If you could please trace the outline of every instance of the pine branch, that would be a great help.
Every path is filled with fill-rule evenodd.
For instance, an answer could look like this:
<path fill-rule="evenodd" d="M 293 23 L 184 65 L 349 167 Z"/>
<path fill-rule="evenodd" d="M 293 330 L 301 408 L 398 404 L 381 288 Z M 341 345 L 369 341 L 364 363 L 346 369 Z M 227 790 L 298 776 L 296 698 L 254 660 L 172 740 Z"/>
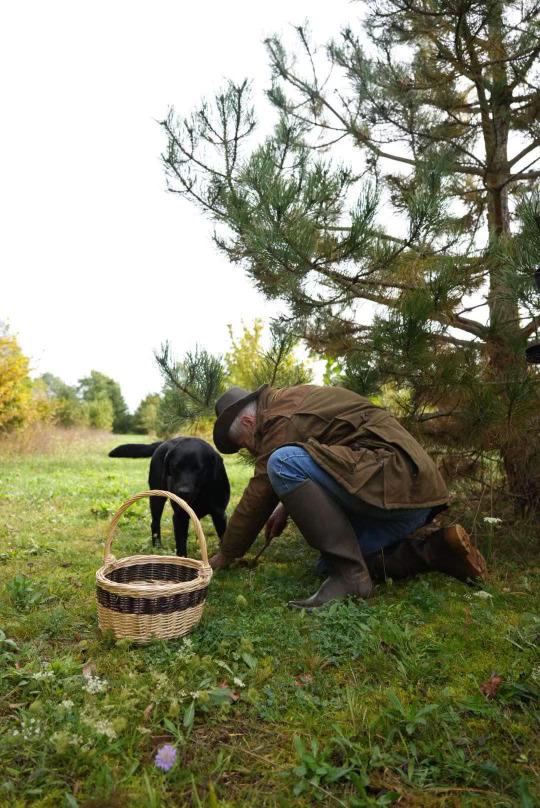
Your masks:
<path fill-rule="evenodd" d="M 522 337 L 526 338 L 535 332 L 540 328 L 540 315 L 537 315 L 525 326 L 520 331 Z"/>
<path fill-rule="evenodd" d="M 538 171 L 526 171 L 511 175 L 506 182 L 514 182 L 518 180 L 525 180 L 538 179 L 540 176 L 540 170 Z"/>
<path fill-rule="evenodd" d="M 520 152 L 508 161 L 508 167 L 510 168 L 519 161 L 530 152 L 534 150 L 535 148 L 540 147 L 540 137 L 533 140 Z"/>
<path fill-rule="evenodd" d="M 440 411 L 432 413 L 418 414 L 414 419 L 416 422 L 421 423 L 440 418 L 445 417 L 456 416 L 461 413 L 456 409 L 448 411 Z"/>

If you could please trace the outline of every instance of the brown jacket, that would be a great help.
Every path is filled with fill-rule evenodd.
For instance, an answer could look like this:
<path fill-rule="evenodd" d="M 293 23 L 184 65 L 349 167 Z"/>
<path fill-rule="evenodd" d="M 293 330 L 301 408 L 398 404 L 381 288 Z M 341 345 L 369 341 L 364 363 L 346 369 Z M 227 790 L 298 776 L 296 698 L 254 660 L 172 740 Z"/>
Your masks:
<path fill-rule="evenodd" d="M 433 461 L 415 439 L 386 411 L 374 405 L 367 399 L 344 388 L 303 385 L 284 389 L 264 388 L 259 396 L 255 437 L 255 472 L 229 522 L 220 548 L 227 559 L 242 556 L 252 544 L 278 502 L 267 475 L 266 465 L 270 454 L 281 446 L 292 444 L 302 446 L 318 464 L 348 491 L 369 504 L 388 509 L 430 507 L 444 504 L 448 498 L 447 488 Z"/>

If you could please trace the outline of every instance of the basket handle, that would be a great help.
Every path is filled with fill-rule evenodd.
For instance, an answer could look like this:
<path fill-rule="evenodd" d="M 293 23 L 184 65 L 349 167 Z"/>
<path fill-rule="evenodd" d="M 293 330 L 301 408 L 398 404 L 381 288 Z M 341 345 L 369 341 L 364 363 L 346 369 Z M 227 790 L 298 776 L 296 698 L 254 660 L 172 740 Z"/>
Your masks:
<path fill-rule="evenodd" d="M 195 513 L 189 505 L 183 500 L 173 493 L 162 490 L 148 490 L 134 495 L 123 503 L 113 516 L 108 528 L 105 544 L 104 553 L 104 563 L 110 563 L 116 559 L 111 552 L 112 540 L 119 520 L 123 513 L 135 502 L 140 499 L 153 496 L 161 496 L 177 503 L 189 516 L 193 523 L 200 550 L 201 558 L 204 564 L 208 566 L 208 559 L 206 542 L 200 521 Z"/>

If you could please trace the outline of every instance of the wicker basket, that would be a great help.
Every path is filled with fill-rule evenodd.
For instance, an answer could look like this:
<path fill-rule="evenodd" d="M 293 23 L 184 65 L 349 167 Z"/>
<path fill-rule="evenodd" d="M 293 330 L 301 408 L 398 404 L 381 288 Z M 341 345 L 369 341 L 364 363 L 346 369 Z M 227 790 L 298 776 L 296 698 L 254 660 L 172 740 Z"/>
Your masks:
<path fill-rule="evenodd" d="M 125 502 L 114 515 L 109 526 L 104 551 L 104 564 L 96 573 L 98 620 L 101 630 L 111 630 L 117 639 L 126 638 L 138 643 L 145 643 L 155 638 L 168 639 L 180 637 L 193 629 L 201 619 L 212 571 L 209 565 L 205 538 L 199 519 L 187 503 L 172 493 L 160 490 L 151 490 L 136 494 Z M 147 555 L 130 556 L 117 560 L 111 553 L 112 538 L 121 515 L 137 500 L 152 496 L 162 496 L 177 503 L 192 519 L 200 549 L 201 561 L 175 556 Z"/>

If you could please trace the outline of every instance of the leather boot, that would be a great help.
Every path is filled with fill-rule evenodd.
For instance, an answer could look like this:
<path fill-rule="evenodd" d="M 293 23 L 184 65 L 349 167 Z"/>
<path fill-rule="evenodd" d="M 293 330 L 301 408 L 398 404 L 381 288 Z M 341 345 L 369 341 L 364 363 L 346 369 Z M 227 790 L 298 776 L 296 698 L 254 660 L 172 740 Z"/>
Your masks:
<path fill-rule="evenodd" d="M 463 581 L 470 580 L 484 580 L 487 574 L 487 567 L 484 557 L 474 546 L 466 530 L 460 525 L 454 525 L 434 531 L 423 538 L 406 538 L 394 550 L 378 552 L 367 557 L 366 562 L 373 579 L 384 579 L 388 577 L 395 579 L 410 577 L 426 571 L 439 571 Z"/>
<path fill-rule="evenodd" d="M 485 559 L 478 549 L 474 546 L 468 533 L 461 525 L 457 524 L 436 531 L 424 540 L 413 540 L 420 545 L 415 549 L 430 569 L 439 571 L 463 581 L 470 580 L 484 580 L 487 575 L 487 565 Z"/>
<path fill-rule="evenodd" d="M 335 599 L 352 595 L 357 597 L 366 598 L 370 596 L 373 588 L 370 576 L 359 547 L 357 537 L 346 515 L 335 501 L 316 483 L 307 479 L 283 498 L 284 506 L 310 546 L 324 553 L 330 565 L 330 573 L 315 594 L 307 599 L 290 601 L 288 605 L 293 608 L 301 608 L 310 609 L 317 608 Z"/>

